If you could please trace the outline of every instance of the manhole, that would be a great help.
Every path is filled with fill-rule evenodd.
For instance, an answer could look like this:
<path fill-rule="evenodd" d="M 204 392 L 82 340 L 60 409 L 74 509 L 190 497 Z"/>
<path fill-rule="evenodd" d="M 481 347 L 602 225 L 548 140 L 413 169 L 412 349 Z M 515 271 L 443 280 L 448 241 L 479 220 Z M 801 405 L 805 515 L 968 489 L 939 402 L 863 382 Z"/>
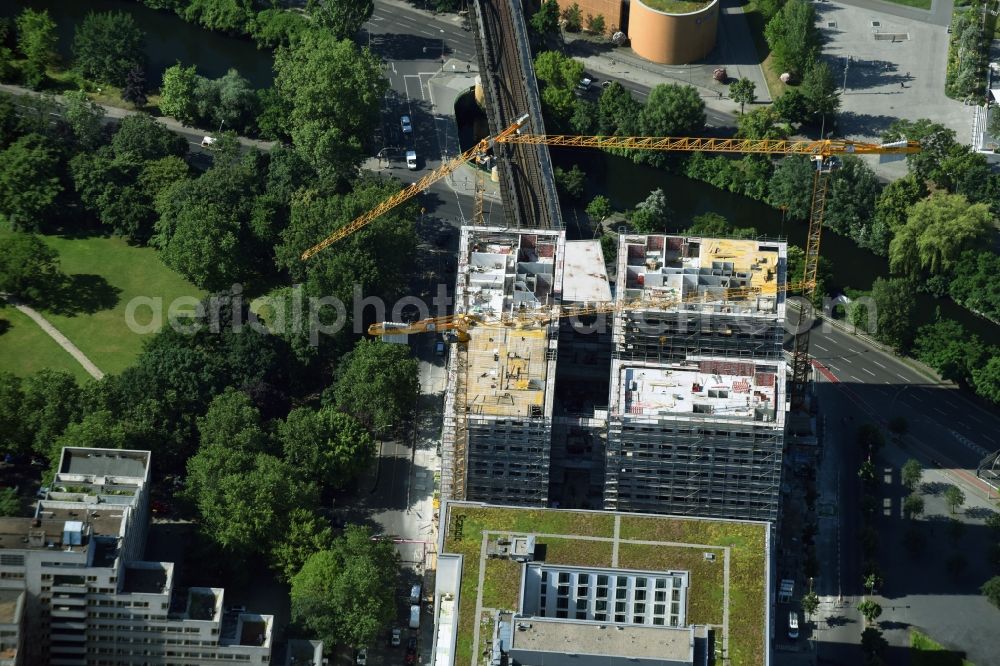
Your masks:
<path fill-rule="evenodd" d="M 880 27 L 881 25 L 880 21 L 871 21 L 871 26 L 874 27 Z"/>
<path fill-rule="evenodd" d="M 837 23 L 835 22 L 828 22 L 828 25 L 827 23 L 828 28 L 834 29 L 837 28 Z"/>

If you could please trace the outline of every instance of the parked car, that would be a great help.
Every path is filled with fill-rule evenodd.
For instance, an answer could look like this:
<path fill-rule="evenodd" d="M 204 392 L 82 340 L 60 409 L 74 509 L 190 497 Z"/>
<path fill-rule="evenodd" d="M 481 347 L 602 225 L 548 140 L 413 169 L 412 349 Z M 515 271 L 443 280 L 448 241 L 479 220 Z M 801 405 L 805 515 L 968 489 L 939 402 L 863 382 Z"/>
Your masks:
<path fill-rule="evenodd" d="M 412 127 L 410 117 L 407 115 L 402 115 L 400 119 L 401 126 L 403 134 L 408 134 L 412 133 Z"/>
<path fill-rule="evenodd" d="M 206 136 L 201 140 L 200 146 L 204 148 L 212 148 L 217 141 L 214 137 Z"/>
<path fill-rule="evenodd" d="M 442 341 L 437 341 L 435 344 L 435 355 L 441 357 L 446 356 L 446 344 Z"/>
<path fill-rule="evenodd" d="M 401 640 L 402 630 L 399 628 L 393 628 L 391 633 L 390 644 L 393 647 L 399 647 L 401 644 Z"/>
<path fill-rule="evenodd" d="M 583 77 L 579 82 L 577 86 L 579 90 L 584 92 L 588 91 L 593 83 L 592 79 L 588 77 Z"/>
<path fill-rule="evenodd" d="M 799 635 L 799 624 L 797 612 L 793 610 L 789 612 L 788 629 L 788 636 L 792 639 L 797 639 Z"/>
<path fill-rule="evenodd" d="M 420 612 L 421 610 L 420 605 L 415 604 L 410 606 L 409 619 L 409 628 L 415 630 L 419 629 L 420 625 Z"/>
<path fill-rule="evenodd" d="M 417 170 L 418 167 L 417 162 L 417 156 L 415 152 L 411 150 L 406 152 L 406 162 L 408 170 Z"/>
<path fill-rule="evenodd" d="M 357 651 L 355 661 L 358 666 L 366 666 L 367 662 L 367 648 L 363 648 Z"/>

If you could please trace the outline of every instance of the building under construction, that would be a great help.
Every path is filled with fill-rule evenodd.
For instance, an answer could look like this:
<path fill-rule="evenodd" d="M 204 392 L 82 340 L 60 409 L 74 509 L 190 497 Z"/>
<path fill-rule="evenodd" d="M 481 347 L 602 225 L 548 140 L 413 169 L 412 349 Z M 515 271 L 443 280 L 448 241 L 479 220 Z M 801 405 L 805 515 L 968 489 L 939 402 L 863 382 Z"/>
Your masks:
<path fill-rule="evenodd" d="M 444 498 L 543 506 L 547 504 L 552 433 L 553 391 L 555 374 L 558 320 L 525 327 L 473 326 L 467 332 L 469 339 L 463 344 L 453 346 L 449 361 L 442 448 L 441 493 Z M 554 311 L 559 306 L 563 284 L 564 233 L 560 231 L 519 232 L 489 227 L 462 227 L 455 297 L 455 312 L 493 320 Z"/>
<path fill-rule="evenodd" d="M 781 346 L 785 313 L 786 245 L 780 242 L 653 235 L 620 235 L 616 276 L 616 300 L 629 305 L 614 312 L 610 392 L 608 400 L 604 504 L 605 509 L 770 520 L 777 518 L 784 432 L 786 368 Z"/>

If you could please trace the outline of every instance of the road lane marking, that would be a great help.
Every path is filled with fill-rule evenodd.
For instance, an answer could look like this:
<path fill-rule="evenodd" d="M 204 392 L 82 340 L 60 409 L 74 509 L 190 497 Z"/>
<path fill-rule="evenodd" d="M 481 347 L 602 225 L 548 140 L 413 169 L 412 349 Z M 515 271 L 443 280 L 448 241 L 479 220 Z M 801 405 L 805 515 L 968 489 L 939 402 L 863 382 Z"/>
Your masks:
<path fill-rule="evenodd" d="M 842 357 L 842 361 L 843 360 L 849 363 L 853 364 L 853 360 L 852 362 L 851 359 L 845 356 L 846 357 Z"/>
<path fill-rule="evenodd" d="M 872 372 L 866 368 L 862 368 L 863 370 L 869 374 L 874 377 L 876 376 L 875 373 Z"/>
<path fill-rule="evenodd" d="M 979 419 L 974 415 L 970 413 L 966 415 L 971 419 L 979 423 L 985 425 L 985 423 Z"/>
<path fill-rule="evenodd" d="M 942 410 L 938 407 L 933 407 L 934 410 L 943 415 L 947 415 L 947 413 L 943 410 Z"/>
<path fill-rule="evenodd" d="M 815 344 L 814 342 L 813 346 L 818 349 L 822 350 L 826 352 L 830 352 L 828 351 L 830 350 L 818 344 Z"/>
<path fill-rule="evenodd" d="M 872 362 L 881 368 L 885 370 L 887 370 L 886 366 L 883 365 L 877 361 L 876 361 L 873 359 L 872 358 Z"/>
<path fill-rule="evenodd" d="M 980 436 L 989 441 L 994 443 L 995 445 L 998 441 L 996 440 L 991 437 L 987 435 L 983 434 L 980 433 Z"/>

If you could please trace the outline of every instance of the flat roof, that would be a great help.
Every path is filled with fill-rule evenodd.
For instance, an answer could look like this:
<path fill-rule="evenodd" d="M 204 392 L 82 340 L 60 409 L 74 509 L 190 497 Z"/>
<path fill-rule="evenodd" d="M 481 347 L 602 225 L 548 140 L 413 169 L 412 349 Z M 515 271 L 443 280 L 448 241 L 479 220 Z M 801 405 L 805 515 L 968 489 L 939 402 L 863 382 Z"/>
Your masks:
<path fill-rule="evenodd" d="M 734 664 L 767 664 L 766 630 L 768 623 L 767 593 L 770 577 L 770 547 L 769 524 L 761 521 L 728 520 L 618 512 L 499 506 L 472 502 L 445 501 L 440 516 L 440 555 L 462 555 L 456 650 L 450 664 L 470 664 L 474 654 L 480 654 L 493 628 L 481 625 L 477 644 L 474 631 L 482 609 L 518 611 L 522 564 L 508 559 L 487 557 L 488 542 L 496 535 L 535 536 L 537 560 L 547 565 L 662 572 L 689 571 L 686 620 L 689 624 L 712 626 L 721 638 L 724 615 L 729 614 L 728 652 Z M 724 608 L 723 598 L 729 598 L 729 608 Z"/>
<path fill-rule="evenodd" d="M 60 469 L 60 474 L 70 474 L 100 477 L 120 477 L 145 478 L 149 461 L 149 452 L 130 450 L 74 448 L 65 447 L 63 453 Z"/>
<path fill-rule="evenodd" d="M 612 370 L 618 393 L 611 406 L 614 413 L 636 416 L 696 415 L 715 418 L 729 418 L 776 423 L 784 409 L 783 404 L 785 377 L 773 363 L 731 360 L 725 358 L 693 360 L 664 364 L 634 364 L 615 362 Z"/>
<path fill-rule="evenodd" d="M 0 624 L 16 624 L 19 620 L 18 615 L 18 609 L 22 598 L 25 594 L 25 590 L 0 589 Z"/>
<path fill-rule="evenodd" d="M 563 235 L 559 232 L 512 232 L 497 228 L 479 227 L 463 227 L 457 282 L 456 311 L 476 315 L 488 321 L 510 320 L 521 314 L 550 312 L 558 303 L 558 295 L 561 288 Z M 550 339 L 548 326 L 510 327 L 499 325 L 480 325 L 469 328 L 464 378 L 465 402 L 470 414 L 504 417 L 538 417 L 551 414 L 551 403 L 546 394 L 551 379 L 550 366 L 555 363 L 548 353 L 555 341 Z"/>
<path fill-rule="evenodd" d="M 552 652 L 568 655 L 592 655 L 684 661 L 690 661 L 693 656 L 693 631 L 691 627 L 679 628 L 632 625 L 615 625 L 597 622 L 558 620 L 514 616 L 515 629 L 512 633 L 512 649 Z"/>
<path fill-rule="evenodd" d="M 168 579 L 168 572 L 166 568 L 161 566 L 153 567 L 145 567 L 125 566 L 125 579 L 123 585 L 123 593 L 140 593 L 161 594 L 165 593 Z"/>
<path fill-rule="evenodd" d="M 612 298 L 611 289 L 605 265 L 603 251 L 599 240 L 581 240 L 565 242 L 565 257 L 563 277 L 563 302 L 592 303 L 610 302 Z"/>
<path fill-rule="evenodd" d="M 632 301 L 640 299 L 662 304 L 656 310 L 703 308 L 707 304 L 724 304 L 730 313 L 746 312 L 782 314 L 785 303 L 784 285 L 787 271 L 787 244 L 782 241 L 708 238 L 692 236 L 622 234 L 619 239 L 616 297 Z"/>

